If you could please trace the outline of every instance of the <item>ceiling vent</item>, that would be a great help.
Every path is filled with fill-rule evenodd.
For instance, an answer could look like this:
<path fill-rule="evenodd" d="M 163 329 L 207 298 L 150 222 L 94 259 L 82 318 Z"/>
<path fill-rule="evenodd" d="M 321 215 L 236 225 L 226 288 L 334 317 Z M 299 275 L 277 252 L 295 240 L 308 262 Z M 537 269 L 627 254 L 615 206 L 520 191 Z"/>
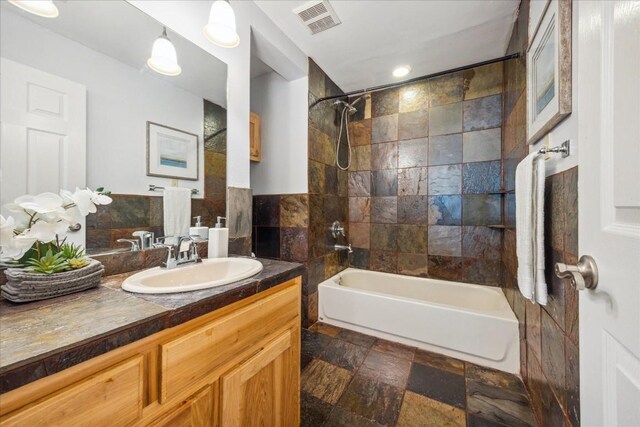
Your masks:
<path fill-rule="evenodd" d="M 312 34 L 316 34 L 323 31 L 340 24 L 341 22 L 334 10 L 327 0 L 315 0 L 306 3 L 298 8 L 293 9 L 293 11 L 302 21 Z"/>

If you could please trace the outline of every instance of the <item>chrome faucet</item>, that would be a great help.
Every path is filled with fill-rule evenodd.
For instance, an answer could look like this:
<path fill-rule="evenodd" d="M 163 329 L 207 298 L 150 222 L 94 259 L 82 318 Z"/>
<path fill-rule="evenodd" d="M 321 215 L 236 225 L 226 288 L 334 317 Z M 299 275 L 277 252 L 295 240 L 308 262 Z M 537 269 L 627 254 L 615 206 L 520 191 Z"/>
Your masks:
<path fill-rule="evenodd" d="M 353 251 L 351 246 L 352 245 L 348 243 L 347 245 L 343 245 L 335 244 L 334 246 L 334 250 L 337 251 L 343 250 L 347 250 L 349 254 L 353 253 Z"/>
<path fill-rule="evenodd" d="M 153 232 L 141 230 L 142 231 L 136 231 L 132 233 L 132 236 L 136 237 L 140 239 L 140 245 L 139 245 L 142 250 L 149 249 L 153 247 L 154 234 Z"/>
<path fill-rule="evenodd" d="M 339 221 L 334 221 L 330 228 L 333 237 L 337 242 L 340 237 L 342 237 L 347 245 L 334 244 L 334 251 L 338 251 L 345 250 L 350 254 L 354 252 L 353 251 L 350 243 L 348 243 L 344 227 L 341 225 Z"/>
<path fill-rule="evenodd" d="M 156 243 L 154 247 L 165 247 L 168 251 L 167 260 L 161 266 L 162 268 L 171 269 L 175 268 L 181 265 L 199 263 L 203 261 L 198 254 L 197 242 L 189 237 L 178 237 L 178 246 L 162 243 Z M 165 241 L 165 238 L 159 238 L 159 240 Z"/>
<path fill-rule="evenodd" d="M 129 243 L 130 245 L 130 251 L 134 252 L 140 250 L 140 246 L 138 244 L 138 240 L 132 239 L 117 239 L 117 242 L 120 243 Z"/>

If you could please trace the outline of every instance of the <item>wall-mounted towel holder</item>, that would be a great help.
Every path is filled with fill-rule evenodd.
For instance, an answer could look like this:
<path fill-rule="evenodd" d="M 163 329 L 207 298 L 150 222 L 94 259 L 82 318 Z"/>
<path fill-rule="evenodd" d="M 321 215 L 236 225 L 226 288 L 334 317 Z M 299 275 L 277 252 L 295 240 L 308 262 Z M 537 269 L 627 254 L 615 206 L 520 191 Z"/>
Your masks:
<path fill-rule="evenodd" d="M 165 189 L 166 188 L 162 186 L 158 186 L 151 184 L 149 186 L 149 191 L 160 191 Z M 191 192 L 193 194 L 198 194 L 199 192 L 200 191 L 196 189 L 192 189 Z"/>
<path fill-rule="evenodd" d="M 562 153 L 562 158 L 566 158 L 566 157 L 570 156 L 570 141 L 566 140 L 559 146 L 551 148 L 544 147 L 539 150 L 538 152 L 539 154 L 554 153 Z"/>

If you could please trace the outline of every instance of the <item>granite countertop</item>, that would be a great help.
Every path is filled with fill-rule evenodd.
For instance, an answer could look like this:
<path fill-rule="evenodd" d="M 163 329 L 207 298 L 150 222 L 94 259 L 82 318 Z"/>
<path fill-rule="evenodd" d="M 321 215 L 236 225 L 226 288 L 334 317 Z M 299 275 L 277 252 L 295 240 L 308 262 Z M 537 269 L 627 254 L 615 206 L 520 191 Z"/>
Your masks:
<path fill-rule="evenodd" d="M 0 299 L 0 393 L 4 393 L 160 331 L 180 324 L 260 292 L 305 273 L 305 267 L 300 264 L 259 258 L 264 267 L 260 273 L 247 279 L 211 289 L 171 294 L 136 294 L 122 291 L 120 287 L 123 280 L 134 272 L 103 277 L 101 286 L 90 290 L 53 299 L 23 304 L 16 304 Z"/>

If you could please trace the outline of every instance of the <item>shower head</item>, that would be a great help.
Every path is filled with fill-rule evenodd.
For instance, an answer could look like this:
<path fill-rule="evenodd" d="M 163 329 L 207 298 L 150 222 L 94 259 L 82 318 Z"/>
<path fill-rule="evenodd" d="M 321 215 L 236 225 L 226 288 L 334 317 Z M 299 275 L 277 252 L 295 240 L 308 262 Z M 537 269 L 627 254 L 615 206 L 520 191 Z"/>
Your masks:
<path fill-rule="evenodd" d="M 349 114 L 354 114 L 358 110 L 352 105 L 356 103 L 355 102 L 351 104 L 345 101 L 341 100 L 334 101 L 334 105 L 344 107 L 343 111 L 343 113 L 345 108 L 347 110 Z"/>

